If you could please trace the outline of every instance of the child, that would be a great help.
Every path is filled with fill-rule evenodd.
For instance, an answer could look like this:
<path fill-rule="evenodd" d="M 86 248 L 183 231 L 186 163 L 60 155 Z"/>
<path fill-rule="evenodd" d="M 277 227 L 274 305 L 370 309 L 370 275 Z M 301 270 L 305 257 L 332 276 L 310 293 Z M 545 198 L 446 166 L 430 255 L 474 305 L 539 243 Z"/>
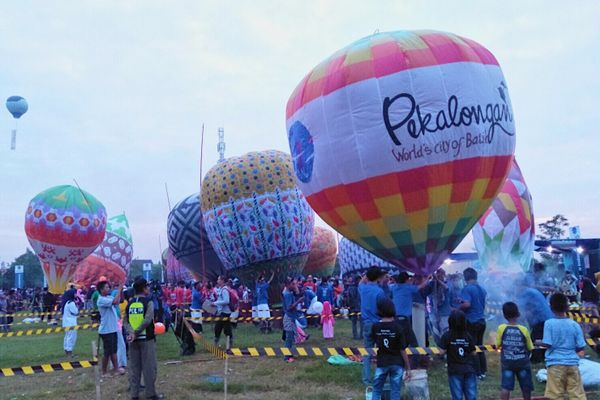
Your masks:
<path fill-rule="evenodd" d="M 321 316 L 321 323 L 323 327 L 323 337 L 326 339 L 333 339 L 334 333 L 334 320 L 330 302 L 326 300 L 323 304 L 323 310 Z"/>
<path fill-rule="evenodd" d="M 77 316 L 80 314 L 75 302 L 75 291 L 71 289 L 64 292 L 63 297 L 64 304 L 63 309 L 63 314 L 62 325 L 64 328 L 77 326 Z M 65 330 L 64 347 L 65 354 L 72 357 L 73 350 L 76 344 L 77 336 L 77 330 L 71 329 L 73 330 Z"/>
<path fill-rule="evenodd" d="M 402 332 L 403 330 L 399 323 L 395 319 L 395 307 L 393 302 L 387 297 L 383 297 L 377 303 L 378 314 L 381 318 L 381 321 L 376 323 L 372 326 L 372 331 L 371 335 L 374 337 L 377 349 L 377 368 L 375 374 L 372 396 L 372 400 L 380 400 L 382 397 L 383 388 L 388 375 L 389 375 L 391 389 L 390 400 L 400 400 L 403 375 L 406 367 L 407 380 L 410 380 L 410 364 L 405 350 L 406 346 L 406 340 Z"/>
<path fill-rule="evenodd" d="M 465 314 L 459 310 L 455 310 L 451 312 L 448 320 L 449 324 L 449 331 L 442 335 L 440 346 L 442 353 L 447 353 L 447 358 L 448 378 L 451 395 L 452 400 L 463 400 L 463 395 L 466 400 L 477 400 L 477 382 L 475 362 L 475 341 L 467 331 Z"/>
<path fill-rule="evenodd" d="M 561 293 L 554 293 L 550 299 L 550 305 L 555 317 L 545 321 L 543 338 L 540 345 L 547 348 L 545 359 L 547 370 L 547 381 L 545 393 L 545 397 L 551 400 L 567 397 L 570 399 L 585 400 L 586 396 L 583 387 L 578 366 L 579 362 L 578 352 L 583 355 L 585 343 L 581 327 L 574 321 L 567 318 L 568 302 L 567 297 Z"/>
<path fill-rule="evenodd" d="M 517 377 L 523 396 L 523 400 L 530 400 L 533 387 L 530 358 L 530 354 L 534 347 L 528 330 L 523 326 L 518 324 L 517 321 L 520 316 L 518 306 L 512 302 L 503 303 L 503 315 L 509 324 L 501 324 L 498 329 L 496 337 L 496 344 L 501 350 L 501 365 L 502 369 L 501 382 L 501 400 L 508 400 L 510 397 L 510 392 L 514 390 L 515 376 Z"/>

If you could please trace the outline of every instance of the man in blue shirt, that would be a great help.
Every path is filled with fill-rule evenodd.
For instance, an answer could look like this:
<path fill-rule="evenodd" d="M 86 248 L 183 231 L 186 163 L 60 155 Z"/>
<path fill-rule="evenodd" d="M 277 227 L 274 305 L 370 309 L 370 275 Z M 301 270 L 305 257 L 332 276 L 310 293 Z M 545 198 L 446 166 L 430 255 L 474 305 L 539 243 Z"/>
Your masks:
<path fill-rule="evenodd" d="M 102 374 L 106 377 L 108 370 L 108 362 L 111 361 L 113 365 L 113 371 L 118 371 L 117 350 L 118 342 L 117 329 L 118 331 L 117 315 L 114 307 L 120 303 L 123 288 L 121 285 L 115 297 L 111 295 L 111 287 L 108 281 L 102 281 L 98 283 L 98 290 L 100 295 L 98 299 L 97 304 L 100 314 L 100 324 L 98 332 L 103 342 L 104 355 L 102 359 Z"/>
<path fill-rule="evenodd" d="M 380 299 L 385 298 L 384 292 L 379 284 L 385 273 L 378 267 L 374 266 L 369 268 L 359 284 L 359 292 L 361 300 L 361 317 L 364 337 L 363 338 L 365 348 L 373 348 L 375 344 L 372 332 L 372 326 L 381 320 L 377 313 L 377 304 Z M 363 356 L 363 365 L 362 380 L 365 385 L 372 385 L 371 368 L 371 356 Z"/>
<path fill-rule="evenodd" d="M 326 302 L 324 301 L 329 301 L 332 306 L 334 305 L 333 300 L 333 291 L 326 277 L 322 277 L 322 281 L 321 282 L 317 287 L 317 300 L 322 303 Z"/>
<path fill-rule="evenodd" d="M 554 317 L 547 300 L 539 290 L 531 287 L 527 287 L 527 282 L 525 281 L 520 283 L 517 289 L 517 302 L 519 309 L 523 311 L 523 315 L 529 326 L 531 334 L 531 338 L 534 342 L 543 338 L 544 325 L 547 320 Z M 531 363 L 539 363 L 544 361 L 545 350 L 537 348 L 532 351 L 531 358 Z"/>
<path fill-rule="evenodd" d="M 285 346 L 292 351 L 295 342 L 296 326 L 295 322 L 298 316 L 297 306 L 304 301 L 304 297 L 299 294 L 297 283 L 297 279 L 295 278 L 288 277 L 285 284 L 285 288 L 283 292 L 283 310 L 284 314 L 283 321 L 283 328 L 285 332 Z M 289 363 L 296 361 L 292 356 L 286 356 L 285 361 Z"/>
<path fill-rule="evenodd" d="M 420 291 L 424 290 L 429 285 L 429 280 L 424 280 L 418 285 L 411 283 L 411 278 L 407 272 L 403 271 L 397 276 L 396 283 L 390 286 L 393 301 L 396 309 L 396 317 L 402 317 L 410 320 L 412 313 L 412 306 L 415 299 L 421 297 Z"/>
<path fill-rule="evenodd" d="M 459 308 L 465 312 L 467 323 L 467 331 L 475 341 L 475 345 L 482 345 L 484 335 L 486 328 L 485 312 L 487 292 L 477 283 L 477 271 L 472 268 L 468 268 L 463 271 L 463 276 L 466 284 L 461 293 L 462 302 Z M 475 365 L 477 374 L 479 379 L 485 379 L 487 370 L 487 366 L 485 352 L 478 352 L 478 363 Z"/>
<path fill-rule="evenodd" d="M 202 302 L 203 302 L 201 289 L 202 285 L 201 281 L 196 281 L 193 286 L 192 291 L 192 302 L 190 308 L 190 314 L 192 321 L 192 325 L 194 329 L 198 332 L 202 332 Z"/>
<path fill-rule="evenodd" d="M 272 331 L 270 318 L 271 318 L 269 303 L 269 292 L 270 284 L 274 276 L 274 272 L 272 272 L 271 276 L 268 281 L 265 279 L 264 275 L 261 275 L 256 285 L 257 313 L 259 320 L 260 331 L 263 333 L 269 333 Z"/>
<path fill-rule="evenodd" d="M 396 318 L 402 328 L 403 334 L 407 342 L 411 346 L 419 346 L 412 326 L 412 313 L 413 303 L 416 296 L 420 297 L 420 291 L 426 288 L 430 280 L 423 280 L 418 286 L 412 283 L 410 275 L 407 272 L 401 271 L 396 279 L 396 283 L 391 286 L 392 299 L 394 303 L 396 311 Z"/>

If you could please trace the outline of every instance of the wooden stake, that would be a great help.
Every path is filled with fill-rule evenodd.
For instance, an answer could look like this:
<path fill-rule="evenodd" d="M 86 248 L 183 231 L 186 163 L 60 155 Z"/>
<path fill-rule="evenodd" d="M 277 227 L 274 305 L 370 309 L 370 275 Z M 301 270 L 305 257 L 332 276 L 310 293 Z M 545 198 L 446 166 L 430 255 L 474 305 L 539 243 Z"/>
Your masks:
<path fill-rule="evenodd" d="M 99 363 L 100 361 L 98 358 L 98 349 L 95 341 L 92 341 L 92 350 L 93 358 L 96 362 L 95 366 L 94 367 L 95 383 L 96 393 L 96 400 L 101 400 L 100 379 Z"/>
<path fill-rule="evenodd" d="M 227 354 L 225 354 L 224 369 L 224 381 L 223 379 L 224 385 L 224 400 L 227 400 L 228 394 L 228 378 L 227 380 L 228 374 L 228 360 L 229 358 Z M 230 349 L 230 337 L 226 335 L 226 349 Z"/>

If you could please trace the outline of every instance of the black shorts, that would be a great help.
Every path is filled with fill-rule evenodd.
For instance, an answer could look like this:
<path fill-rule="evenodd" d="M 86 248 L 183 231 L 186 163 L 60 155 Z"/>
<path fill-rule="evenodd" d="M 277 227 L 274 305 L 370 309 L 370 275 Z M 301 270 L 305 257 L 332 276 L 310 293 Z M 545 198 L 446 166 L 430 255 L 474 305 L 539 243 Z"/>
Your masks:
<path fill-rule="evenodd" d="M 103 344 L 104 356 L 107 357 L 117 353 L 117 334 L 118 333 L 114 332 L 112 333 L 104 334 L 100 334 Z"/>

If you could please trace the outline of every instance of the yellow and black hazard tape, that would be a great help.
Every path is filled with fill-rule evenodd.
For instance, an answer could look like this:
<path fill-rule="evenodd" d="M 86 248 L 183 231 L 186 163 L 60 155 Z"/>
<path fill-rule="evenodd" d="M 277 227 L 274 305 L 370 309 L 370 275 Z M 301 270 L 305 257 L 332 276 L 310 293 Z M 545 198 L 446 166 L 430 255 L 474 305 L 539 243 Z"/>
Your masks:
<path fill-rule="evenodd" d="M 84 324 L 71 327 L 57 327 L 43 328 L 24 330 L 20 330 L 0 333 L 0 338 L 21 337 L 26 336 L 43 335 L 50 334 L 59 333 L 72 330 L 87 330 L 94 329 L 98 328 L 99 324 L 97 323 L 90 324 Z"/>
<path fill-rule="evenodd" d="M 221 359 L 225 359 L 229 357 L 224 350 L 207 340 L 192 327 L 186 319 L 182 319 L 185 325 L 192 335 L 195 341 L 198 341 L 202 346 L 202 347 L 214 356 Z"/>
<path fill-rule="evenodd" d="M 194 317 L 186 318 L 188 321 L 196 323 L 205 322 L 228 321 L 239 323 L 248 323 L 264 321 L 283 320 L 283 316 L 269 317 L 215 317 L 212 316 L 208 317 Z M 338 318 L 346 316 L 360 316 L 360 311 L 355 313 L 351 313 L 343 314 L 339 313 L 333 314 L 333 318 Z M 321 314 L 312 314 L 308 315 L 305 315 L 304 318 L 309 319 L 321 318 Z"/>
<path fill-rule="evenodd" d="M 13 326 L 30 325 L 41 324 L 46 322 L 48 321 L 39 320 L 41 321 L 27 322 L 22 321 L 18 322 L 14 322 L 6 324 L 4 325 L 9 326 Z M 53 318 L 51 321 L 59 322 L 63 320 L 62 316 L 61 318 Z M 82 314 L 78 315 L 81 316 L 81 315 Z"/>
<path fill-rule="evenodd" d="M 5 314 L 7 313 L 0 314 L 0 317 L 28 317 L 47 316 L 51 315 L 53 316 L 57 314 L 62 314 L 61 311 L 57 310 L 56 311 L 44 312 L 29 312 L 25 313 L 23 312 L 19 312 L 11 314 Z M 78 316 L 83 316 L 90 315 L 98 311 L 85 310 L 83 310 L 79 312 Z"/>
<path fill-rule="evenodd" d="M 49 373 L 59 371 L 68 371 L 76 369 L 93 367 L 97 364 L 97 360 L 82 360 L 82 361 L 60 362 L 62 363 L 43 364 L 35 366 L 26 366 L 10 368 L 0 368 L 0 376 L 8 377 L 17 376 L 30 375 L 42 373 Z"/>
<path fill-rule="evenodd" d="M 254 317 L 216 317 L 210 316 L 208 317 L 185 318 L 189 321 L 195 323 L 224 321 L 230 321 L 236 323 L 249 323 L 265 321 L 283 320 L 283 316 L 270 317 L 266 318 Z M 577 322 L 588 323 L 600 323 L 600 317 L 596 317 L 578 313 L 568 312 L 567 316 L 571 319 Z M 360 313 L 350 313 L 348 314 L 333 314 L 334 318 L 338 318 L 348 316 L 360 315 Z M 485 310 L 490 314 L 502 315 L 502 310 L 490 309 Z M 305 318 L 308 319 L 321 318 L 321 315 L 306 315 Z"/>
<path fill-rule="evenodd" d="M 374 356 L 377 352 L 377 348 L 353 347 L 297 347 L 290 349 L 283 347 L 250 347 L 246 348 L 233 348 L 226 352 L 228 355 L 236 357 L 283 357 L 287 356 L 304 357 L 326 357 L 338 355 L 347 356 Z M 407 355 L 440 355 L 444 351 L 439 348 L 435 347 L 422 348 L 421 347 L 409 347 L 405 349 Z M 493 345 L 481 345 L 476 347 L 476 352 L 498 352 L 497 346 Z M 600 344 L 600 340 L 588 338 L 586 341 L 589 346 L 594 346 Z M 542 350 L 543 347 L 536 347 Z"/>

